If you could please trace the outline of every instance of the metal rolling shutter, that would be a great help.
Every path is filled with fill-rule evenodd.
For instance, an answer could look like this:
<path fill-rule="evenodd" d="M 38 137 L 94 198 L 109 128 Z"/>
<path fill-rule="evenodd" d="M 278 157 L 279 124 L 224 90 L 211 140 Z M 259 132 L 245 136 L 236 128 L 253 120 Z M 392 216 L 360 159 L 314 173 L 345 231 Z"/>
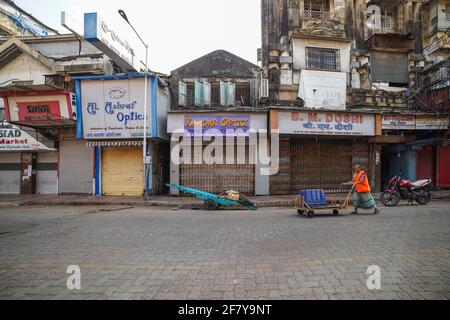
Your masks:
<path fill-rule="evenodd" d="M 431 178 L 434 178 L 434 173 L 435 169 L 433 155 L 433 149 L 432 147 L 428 147 L 417 151 L 417 154 L 416 179 L 419 180 Z M 437 181 L 433 181 L 434 184 Z"/>
<path fill-rule="evenodd" d="M 409 83 L 409 72 L 408 57 L 406 53 L 383 52 L 371 51 L 371 67 L 372 81 L 379 82 L 396 83 L 401 84 L 405 84 Z"/>
<path fill-rule="evenodd" d="M 21 153 L 0 153 L 0 194 L 20 194 L 20 188 L 21 166 Z"/>
<path fill-rule="evenodd" d="M 37 154 L 37 164 L 36 187 L 36 194 L 58 194 L 58 172 L 57 174 L 58 166 L 58 154 L 55 152 L 43 152 Z"/>
<path fill-rule="evenodd" d="M 92 193 L 93 185 L 92 187 L 93 179 L 93 148 L 86 147 L 86 141 L 62 141 L 60 148 L 60 172 L 59 183 L 60 193 L 75 194 L 88 194 Z"/>
<path fill-rule="evenodd" d="M 443 188 L 447 188 L 450 187 L 450 147 L 438 147 L 438 183 L 439 187 Z"/>
<path fill-rule="evenodd" d="M 205 163 L 196 165 L 197 164 L 182 164 L 180 167 L 180 182 L 182 185 L 208 192 L 218 194 L 224 191 L 232 189 L 248 195 L 255 195 L 255 165 L 249 163 L 249 154 L 248 149 L 246 146 L 245 163 L 247 164 L 218 164 L 210 165 Z M 234 163 L 237 163 L 237 148 L 235 145 L 235 159 Z M 224 146 L 224 155 L 226 155 L 226 150 Z"/>
<path fill-rule="evenodd" d="M 144 189 L 144 173 L 141 148 L 127 147 L 112 148 L 103 148 L 102 153 L 102 186 L 103 194 L 115 196 L 142 196 Z"/>
<path fill-rule="evenodd" d="M 368 169 L 369 161 L 369 151 L 368 144 L 358 143 L 354 143 L 351 141 L 311 141 L 291 140 L 291 191 L 296 194 L 299 190 L 310 189 L 323 189 L 329 191 L 339 191 L 340 185 L 352 179 L 354 164 L 361 164 L 366 171 Z"/>

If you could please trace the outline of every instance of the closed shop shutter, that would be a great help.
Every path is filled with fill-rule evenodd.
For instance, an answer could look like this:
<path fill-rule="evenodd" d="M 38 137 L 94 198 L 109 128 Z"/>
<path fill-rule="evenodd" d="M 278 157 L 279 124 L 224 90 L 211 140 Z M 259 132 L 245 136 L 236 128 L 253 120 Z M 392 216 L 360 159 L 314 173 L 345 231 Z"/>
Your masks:
<path fill-rule="evenodd" d="M 240 154 L 243 160 L 245 159 L 245 164 L 237 164 L 237 160 L 238 148 L 235 146 L 234 156 L 235 154 L 234 162 L 235 164 L 182 164 L 180 167 L 180 183 L 185 186 L 200 190 L 217 194 L 221 193 L 227 190 L 235 190 L 248 195 L 255 195 L 255 164 L 250 164 L 249 157 L 249 151 L 247 146 L 245 154 L 241 153 Z M 226 147 L 223 152 L 226 157 Z"/>
<path fill-rule="evenodd" d="M 42 153 L 38 153 L 37 158 L 37 164 L 36 187 L 36 194 L 58 194 L 58 176 L 57 172 L 58 168 L 58 154 L 55 152 L 44 152 Z"/>
<path fill-rule="evenodd" d="M 142 148 L 126 147 L 119 147 L 115 148 L 102 148 L 102 186 L 103 194 L 114 196 L 139 196 L 143 195 L 144 187 L 144 173 L 142 157 Z"/>
<path fill-rule="evenodd" d="M 93 157 L 94 153 L 93 148 L 86 147 L 86 141 L 62 141 L 60 145 L 60 162 L 59 191 L 64 194 L 85 194 L 92 193 L 93 187 L 92 185 L 93 181 Z"/>
<path fill-rule="evenodd" d="M 428 147 L 417 151 L 417 177 L 416 175 L 417 180 L 432 178 L 434 177 L 434 168 L 433 153 L 433 149 L 432 147 Z"/>
<path fill-rule="evenodd" d="M 439 182 L 438 180 L 439 187 L 444 188 L 450 187 L 450 147 L 439 147 L 438 151 L 439 169 Z"/>
<path fill-rule="evenodd" d="M 21 153 L 0 153 L 0 194 L 20 194 L 20 183 L 21 171 L 20 173 L 21 165 Z"/>
<path fill-rule="evenodd" d="M 340 191 L 340 187 L 342 183 L 350 181 L 353 175 L 353 166 L 356 164 L 361 164 L 364 170 L 368 170 L 369 164 L 369 148 L 367 143 L 355 143 L 351 141 L 313 141 L 291 140 L 291 190 L 294 194 L 301 190 L 310 189 L 323 189 L 329 191 Z"/>
<path fill-rule="evenodd" d="M 371 51 L 371 69 L 372 81 L 377 82 L 381 82 L 401 84 L 405 84 L 409 83 L 409 72 L 408 57 L 406 53 L 383 52 Z"/>

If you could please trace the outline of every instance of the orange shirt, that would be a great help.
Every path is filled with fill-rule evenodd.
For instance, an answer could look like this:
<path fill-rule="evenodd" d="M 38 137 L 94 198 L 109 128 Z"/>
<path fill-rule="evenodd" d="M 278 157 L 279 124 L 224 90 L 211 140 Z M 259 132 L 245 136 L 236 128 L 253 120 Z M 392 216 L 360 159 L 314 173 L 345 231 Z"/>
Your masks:
<path fill-rule="evenodd" d="M 352 182 L 356 184 L 356 191 L 359 193 L 367 193 L 371 192 L 371 189 L 367 175 L 364 171 L 359 172 L 361 173 L 355 174 L 355 175 Z M 359 181 L 363 180 L 361 181 L 364 181 L 358 184 Z"/>

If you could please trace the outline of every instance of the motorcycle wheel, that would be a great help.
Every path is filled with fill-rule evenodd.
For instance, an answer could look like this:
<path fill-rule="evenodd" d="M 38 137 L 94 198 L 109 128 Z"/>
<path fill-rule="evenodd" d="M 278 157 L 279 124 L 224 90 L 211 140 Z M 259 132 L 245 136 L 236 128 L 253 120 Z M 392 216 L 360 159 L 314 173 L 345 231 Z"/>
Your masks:
<path fill-rule="evenodd" d="M 427 192 L 423 191 L 418 195 L 417 195 L 415 199 L 418 204 L 421 205 L 426 205 L 431 202 L 432 197 L 430 192 Z"/>
<path fill-rule="evenodd" d="M 401 197 L 399 193 L 395 192 L 385 192 L 381 194 L 381 199 L 380 199 L 383 205 L 387 207 L 395 207 L 400 203 L 401 199 Z"/>

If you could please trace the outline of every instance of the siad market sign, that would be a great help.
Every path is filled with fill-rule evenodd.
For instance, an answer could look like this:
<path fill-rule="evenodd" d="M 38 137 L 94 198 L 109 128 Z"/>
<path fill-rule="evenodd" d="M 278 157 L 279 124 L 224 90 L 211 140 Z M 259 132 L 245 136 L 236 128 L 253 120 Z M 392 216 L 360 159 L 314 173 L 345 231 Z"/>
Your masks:
<path fill-rule="evenodd" d="M 139 138 L 143 137 L 144 131 L 144 80 L 139 78 L 137 79 L 113 80 L 104 81 L 98 80 L 81 81 L 81 96 L 83 112 L 83 130 L 85 139 L 120 139 Z M 147 121 L 147 135 L 151 137 L 151 130 L 150 125 L 151 121 Z M 148 118 L 151 116 L 150 97 L 148 97 Z M 150 87 L 148 91 L 151 92 Z"/>
<path fill-rule="evenodd" d="M 26 132 L 15 126 L 8 124 L 0 125 L 0 152 L 10 152 L 33 151 L 55 151 L 49 148 L 38 141 Z"/>

